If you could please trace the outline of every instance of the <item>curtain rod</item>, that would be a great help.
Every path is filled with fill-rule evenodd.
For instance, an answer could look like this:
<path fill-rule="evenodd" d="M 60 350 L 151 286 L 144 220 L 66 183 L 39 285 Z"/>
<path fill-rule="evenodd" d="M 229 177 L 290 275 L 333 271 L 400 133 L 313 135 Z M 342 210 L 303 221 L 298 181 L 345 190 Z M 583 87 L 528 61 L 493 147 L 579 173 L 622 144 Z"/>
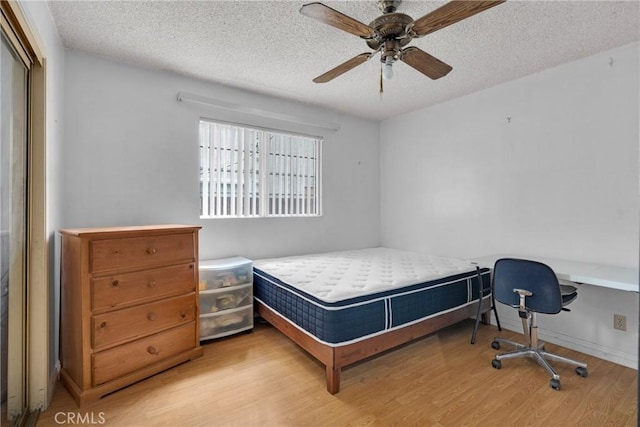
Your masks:
<path fill-rule="evenodd" d="M 177 93 L 177 100 L 181 102 L 191 102 L 209 105 L 237 112 L 246 113 L 266 118 L 270 118 L 297 124 L 306 125 L 336 131 L 340 129 L 340 125 L 335 123 L 315 120 L 316 119 L 308 119 L 303 117 L 274 112 L 240 105 L 198 95 L 184 92 Z"/>

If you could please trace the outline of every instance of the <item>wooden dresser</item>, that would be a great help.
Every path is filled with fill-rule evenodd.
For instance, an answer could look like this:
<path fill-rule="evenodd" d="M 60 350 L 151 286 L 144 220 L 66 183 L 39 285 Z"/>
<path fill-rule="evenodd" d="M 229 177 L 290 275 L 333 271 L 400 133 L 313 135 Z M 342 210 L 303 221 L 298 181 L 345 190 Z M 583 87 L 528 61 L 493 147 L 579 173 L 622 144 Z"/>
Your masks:
<path fill-rule="evenodd" d="M 61 379 L 79 405 L 102 396 L 178 364 L 203 355 L 199 344 L 198 239 L 199 226 L 173 225 L 156 226 L 93 228 L 60 230 L 62 241 L 61 292 Z"/>

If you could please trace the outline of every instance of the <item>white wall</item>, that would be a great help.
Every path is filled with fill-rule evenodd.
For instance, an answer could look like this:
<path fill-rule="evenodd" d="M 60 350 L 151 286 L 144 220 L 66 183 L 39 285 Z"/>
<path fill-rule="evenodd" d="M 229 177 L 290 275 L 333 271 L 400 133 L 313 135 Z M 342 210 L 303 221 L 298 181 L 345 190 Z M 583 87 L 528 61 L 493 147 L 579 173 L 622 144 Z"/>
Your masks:
<path fill-rule="evenodd" d="M 253 94 L 168 73 L 139 68 L 67 50 L 65 69 L 65 117 L 63 227 L 75 227 L 172 223 L 201 224 L 200 257 L 204 259 L 240 255 L 254 259 L 264 257 L 373 246 L 379 245 L 379 127 L 377 123 L 289 101 Z M 229 219 L 199 220 L 199 181 L 198 122 L 201 117 L 234 121 L 323 135 L 323 216 L 314 218 Z M 180 90 L 248 107 L 339 124 L 339 131 L 328 131 L 235 113 L 197 104 L 177 102 L 176 95 Z"/>
<path fill-rule="evenodd" d="M 560 258 L 638 268 L 639 202 L 639 44 L 633 43 L 445 103 L 384 121 L 381 126 L 381 244 L 386 246 L 465 258 L 500 253 L 509 253 Z M 542 319 L 541 327 L 550 340 L 633 367 L 637 366 L 638 294 L 582 286 L 578 300 L 572 306 L 573 312 Z M 612 330 L 612 313 L 627 314 L 629 331 L 625 333 Z M 512 316 L 512 328 L 518 329 L 517 316 Z M 502 310 L 507 324 L 512 313 Z"/>

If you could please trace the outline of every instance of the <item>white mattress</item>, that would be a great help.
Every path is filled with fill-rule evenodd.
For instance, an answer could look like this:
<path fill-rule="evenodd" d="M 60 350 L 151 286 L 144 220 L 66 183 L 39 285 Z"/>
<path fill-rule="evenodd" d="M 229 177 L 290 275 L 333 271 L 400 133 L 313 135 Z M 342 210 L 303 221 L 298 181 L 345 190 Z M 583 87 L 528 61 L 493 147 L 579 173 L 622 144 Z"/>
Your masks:
<path fill-rule="evenodd" d="M 459 259 L 434 256 L 379 247 L 364 249 L 260 260 L 254 262 L 254 266 L 268 274 L 272 275 L 322 301 L 330 303 L 395 289 L 414 284 L 475 270 L 475 265 L 468 261 Z"/>

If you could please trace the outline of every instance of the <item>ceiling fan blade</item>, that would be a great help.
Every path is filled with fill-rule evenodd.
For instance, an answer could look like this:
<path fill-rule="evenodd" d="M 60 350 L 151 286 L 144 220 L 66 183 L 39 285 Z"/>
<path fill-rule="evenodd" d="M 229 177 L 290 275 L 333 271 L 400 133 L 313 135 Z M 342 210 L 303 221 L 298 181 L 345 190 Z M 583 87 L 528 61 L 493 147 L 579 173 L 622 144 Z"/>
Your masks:
<path fill-rule="evenodd" d="M 425 75 L 434 80 L 446 76 L 452 69 L 452 67 L 420 49 L 413 46 L 402 50 L 401 60 Z"/>
<path fill-rule="evenodd" d="M 339 29 L 363 38 L 368 39 L 372 38 L 376 32 L 371 27 L 321 3 L 315 2 L 301 6 L 300 13 L 304 15 Z"/>
<path fill-rule="evenodd" d="M 325 83 L 332 80 L 337 77 L 361 64 L 367 61 L 375 52 L 371 53 L 363 53 L 354 57 L 312 80 L 316 83 Z"/>
<path fill-rule="evenodd" d="M 436 31 L 500 4 L 507 0 L 477 1 L 461 0 L 454 0 L 418 19 L 409 25 L 408 31 L 416 37 L 420 37 Z"/>

